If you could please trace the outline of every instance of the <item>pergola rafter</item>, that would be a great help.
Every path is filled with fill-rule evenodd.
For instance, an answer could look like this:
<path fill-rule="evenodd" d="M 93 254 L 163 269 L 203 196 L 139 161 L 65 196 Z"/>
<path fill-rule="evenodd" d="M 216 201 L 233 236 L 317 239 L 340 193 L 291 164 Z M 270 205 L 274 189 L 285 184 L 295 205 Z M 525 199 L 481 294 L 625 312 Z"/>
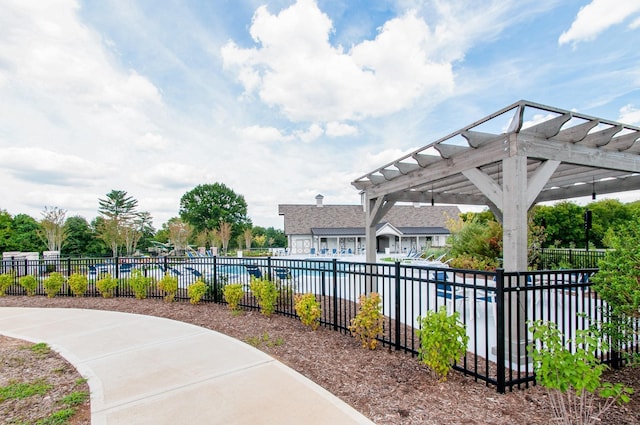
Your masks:
<path fill-rule="evenodd" d="M 367 226 L 374 230 L 388 208 L 397 202 L 408 202 L 487 205 L 504 224 L 504 266 L 507 271 L 526 270 L 526 212 L 538 202 L 559 200 L 598 194 L 614 193 L 640 189 L 640 129 L 624 124 L 522 100 L 509 106 L 358 178 L 352 184 L 363 193 L 366 202 Z M 375 261 L 375 238 L 367 243 L 367 261 Z"/>

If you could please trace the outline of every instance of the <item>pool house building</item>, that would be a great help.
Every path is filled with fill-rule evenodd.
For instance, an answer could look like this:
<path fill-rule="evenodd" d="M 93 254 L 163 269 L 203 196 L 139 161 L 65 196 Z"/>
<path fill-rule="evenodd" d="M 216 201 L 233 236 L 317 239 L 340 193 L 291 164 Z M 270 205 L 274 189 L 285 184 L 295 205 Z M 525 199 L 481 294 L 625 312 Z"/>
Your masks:
<path fill-rule="evenodd" d="M 362 205 L 333 205 L 323 204 L 323 195 L 316 195 L 316 204 L 279 204 L 279 213 L 284 219 L 284 232 L 288 240 L 289 253 L 295 255 L 340 255 L 363 254 L 365 246 L 365 215 Z M 403 205 L 399 204 L 392 207 L 385 217 L 385 221 L 378 223 L 376 231 L 376 251 L 380 253 L 418 253 L 428 246 L 440 247 L 445 245 L 449 232 L 445 225 L 448 218 L 458 218 L 460 211 L 457 206 L 435 206 L 420 204 Z"/>

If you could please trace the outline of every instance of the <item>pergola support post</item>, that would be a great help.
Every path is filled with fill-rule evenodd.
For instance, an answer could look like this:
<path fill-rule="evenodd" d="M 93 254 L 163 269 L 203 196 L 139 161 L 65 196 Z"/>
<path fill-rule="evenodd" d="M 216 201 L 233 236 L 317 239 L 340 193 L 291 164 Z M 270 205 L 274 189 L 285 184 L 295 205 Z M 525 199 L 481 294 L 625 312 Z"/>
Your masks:
<path fill-rule="evenodd" d="M 527 160 L 526 156 L 515 155 L 502 159 L 504 173 L 503 194 L 503 238 L 504 268 L 506 273 L 527 270 L 528 261 L 527 256 L 528 238 L 527 213 L 528 209 L 527 196 Z M 505 328 L 505 342 L 503 346 L 512 357 L 507 360 L 519 364 L 524 358 L 526 351 L 527 339 L 525 308 L 516 292 L 505 292 L 503 296 L 504 310 L 510 312 L 509 317 L 505 317 L 508 324 Z M 505 287 L 512 287 L 526 284 L 524 276 L 517 279 L 509 278 L 505 279 Z"/>

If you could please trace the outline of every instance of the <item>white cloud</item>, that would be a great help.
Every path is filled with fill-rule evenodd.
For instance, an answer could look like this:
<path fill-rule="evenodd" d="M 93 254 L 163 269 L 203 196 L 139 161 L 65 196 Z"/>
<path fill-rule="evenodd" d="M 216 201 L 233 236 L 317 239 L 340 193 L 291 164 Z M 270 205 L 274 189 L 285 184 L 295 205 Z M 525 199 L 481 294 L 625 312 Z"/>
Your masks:
<path fill-rule="evenodd" d="M 170 146 L 170 142 L 166 138 L 159 134 L 150 132 L 147 132 L 136 140 L 134 143 L 140 149 L 144 151 L 166 151 Z"/>
<path fill-rule="evenodd" d="M 328 40 L 333 24 L 313 0 L 301 0 L 276 15 L 271 15 L 264 6 L 255 12 L 250 32 L 259 47 L 244 49 L 232 42 L 227 43 L 221 50 L 225 68 L 234 72 L 248 95 L 256 93 L 263 102 L 271 106 L 277 106 L 288 119 L 295 121 L 327 122 L 360 119 L 393 113 L 408 107 L 417 99 L 424 96 L 439 98 L 453 89 L 453 73 L 449 62 L 432 59 L 436 41 L 429 27 L 413 11 L 386 22 L 375 39 L 355 45 L 347 52 L 340 46 L 332 46 Z"/>
<path fill-rule="evenodd" d="M 273 142 L 290 140 L 290 137 L 282 134 L 280 130 L 274 127 L 266 127 L 256 125 L 243 128 L 235 129 L 235 133 L 243 140 L 259 142 Z"/>
<path fill-rule="evenodd" d="M 327 136 L 332 137 L 339 137 L 357 135 L 358 133 L 358 128 L 347 124 L 336 122 L 329 122 L 326 126 L 326 132 Z"/>
<path fill-rule="evenodd" d="M 624 123 L 632 125 L 640 125 L 640 109 L 638 109 L 629 103 L 620 109 L 620 115 L 617 121 Z"/>
<path fill-rule="evenodd" d="M 627 1 L 592 0 L 592 2 L 580 9 L 574 21 L 569 29 L 561 34 L 558 41 L 560 45 L 568 43 L 577 43 L 583 41 L 589 41 L 594 39 L 600 34 L 612 26 L 623 22 L 624 20 L 640 11 L 640 2 L 631 0 Z M 631 28 L 637 28 L 638 19 L 631 24 Z"/>
<path fill-rule="evenodd" d="M 293 133 L 303 142 L 308 143 L 313 142 L 319 138 L 323 135 L 324 131 L 319 125 L 314 123 L 315 124 L 310 125 L 308 129 L 304 131 L 297 131 Z"/>
<path fill-rule="evenodd" d="M 172 189 L 186 189 L 206 181 L 208 177 L 204 171 L 189 165 L 173 162 L 164 162 L 147 167 L 138 172 L 134 173 L 131 177 L 133 181 L 150 188 L 159 189 L 165 188 Z"/>
<path fill-rule="evenodd" d="M 101 180 L 107 176 L 108 170 L 94 162 L 72 155 L 67 155 L 39 148 L 18 148 L 11 147 L 0 150 L 0 166 L 18 179 L 39 184 L 52 184 L 65 186 L 70 185 L 80 185 L 84 186 L 93 181 Z"/>

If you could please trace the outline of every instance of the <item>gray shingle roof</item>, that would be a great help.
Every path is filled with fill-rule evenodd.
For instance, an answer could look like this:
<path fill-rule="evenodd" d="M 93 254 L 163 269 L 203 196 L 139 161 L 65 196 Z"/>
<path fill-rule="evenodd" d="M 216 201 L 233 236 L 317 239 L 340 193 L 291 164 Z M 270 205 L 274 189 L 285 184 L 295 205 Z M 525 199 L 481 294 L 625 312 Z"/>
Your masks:
<path fill-rule="evenodd" d="M 311 234 L 313 229 L 323 229 L 364 228 L 364 212 L 361 205 L 324 205 L 320 207 L 312 205 L 280 204 L 279 209 L 279 215 L 284 215 L 284 232 L 289 235 L 302 234 Z M 455 218 L 460 214 L 459 208 L 454 206 L 422 206 L 417 208 L 412 205 L 396 205 L 384 216 L 383 220 L 398 228 L 446 228 L 446 219 Z M 412 234 L 416 232 L 407 232 Z"/>

